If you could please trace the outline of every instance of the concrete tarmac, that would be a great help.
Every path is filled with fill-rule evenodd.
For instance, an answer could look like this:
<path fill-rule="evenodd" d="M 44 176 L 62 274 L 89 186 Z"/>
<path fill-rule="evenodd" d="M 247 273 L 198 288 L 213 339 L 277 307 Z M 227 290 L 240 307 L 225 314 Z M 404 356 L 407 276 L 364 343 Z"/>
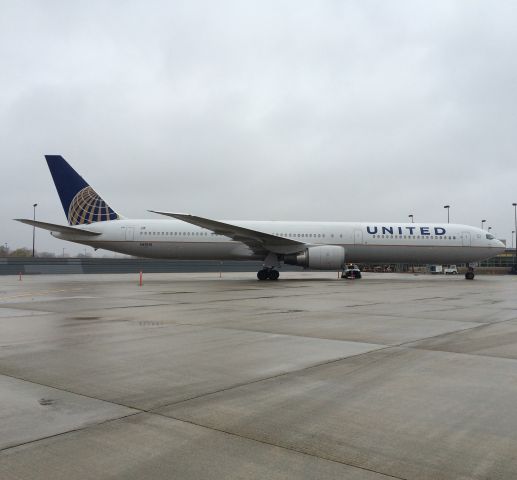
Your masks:
<path fill-rule="evenodd" d="M 0 479 L 171 479 L 470 479 L 517 479 L 517 276 L 478 276 L 471 282 L 460 277 L 366 273 L 361 280 L 337 280 L 337 273 L 287 272 L 276 282 L 258 282 L 252 273 L 184 273 L 144 275 L 144 285 L 139 287 L 137 275 L 87 275 L 0 277 Z"/>

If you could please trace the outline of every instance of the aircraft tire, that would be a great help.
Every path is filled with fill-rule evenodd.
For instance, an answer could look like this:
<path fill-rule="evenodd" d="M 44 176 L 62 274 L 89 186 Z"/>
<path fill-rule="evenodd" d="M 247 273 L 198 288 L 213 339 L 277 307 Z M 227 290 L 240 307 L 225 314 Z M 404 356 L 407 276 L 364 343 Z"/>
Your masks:
<path fill-rule="evenodd" d="M 267 269 L 262 269 L 257 272 L 257 277 L 259 281 L 267 280 L 269 277 L 269 273 Z"/>
<path fill-rule="evenodd" d="M 278 271 L 273 269 L 269 271 L 269 279 L 274 281 L 278 280 L 280 275 Z"/>
<path fill-rule="evenodd" d="M 475 276 L 474 274 L 475 273 L 471 271 L 467 271 L 465 274 L 465 279 L 469 280 L 473 280 Z"/>

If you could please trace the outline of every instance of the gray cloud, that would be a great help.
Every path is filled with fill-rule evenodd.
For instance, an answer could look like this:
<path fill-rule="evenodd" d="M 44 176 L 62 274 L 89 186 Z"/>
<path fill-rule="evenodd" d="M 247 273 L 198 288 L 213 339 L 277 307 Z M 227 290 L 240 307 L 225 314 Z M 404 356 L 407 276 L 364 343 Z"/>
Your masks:
<path fill-rule="evenodd" d="M 30 229 L 9 219 L 32 214 L 32 202 L 39 202 L 38 218 L 64 223 L 65 219 L 43 158 L 44 153 L 60 153 L 121 212 L 130 217 L 149 217 L 148 208 L 186 211 L 217 218 L 404 221 L 411 212 L 418 221 L 442 221 L 446 216 L 442 205 L 451 204 L 451 220 L 477 226 L 484 217 L 501 238 L 511 238 L 517 169 L 514 159 L 516 119 L 515 8 L 513 2 L 348 1 L 214 2 L 66 2 L 2 2 L 0 21 L 0 140 L 2 147 L 2 202 L 0 208 L 1 243 L 30 245 Z M 42 233 L 37 236 L 40 249 L 61 251 L 62 243 Z"/>

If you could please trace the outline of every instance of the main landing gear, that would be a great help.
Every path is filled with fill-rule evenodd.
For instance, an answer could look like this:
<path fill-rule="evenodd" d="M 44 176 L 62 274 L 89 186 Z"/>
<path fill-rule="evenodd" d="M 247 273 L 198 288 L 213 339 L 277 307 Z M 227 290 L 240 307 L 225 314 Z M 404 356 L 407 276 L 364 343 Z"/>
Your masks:
<path fill-rule="evenodd" d="M 258 280 L 278 280 L 279 276 L 280 276 L 279 271 L 275 269 L 280 267 L 278 255 L 270 251 L 265 258 L 263 264 L 263 268 L 257 272 L 257 276 Z"/>
<path fill-rule="evenodd" d="M 465 279 L 469 280 L 473 280 L 475 276 L 474 269 L 473 267 L 469 266 L 465 274 Z"/>
<path fill-rule="evenodd" d="M 272 268 L 262 268 L 264 269 L 257 271 L 257 276 L 258 280 L 278 280 L 280 274 L 279 274 L 278 270 L 276 270 Z"/>

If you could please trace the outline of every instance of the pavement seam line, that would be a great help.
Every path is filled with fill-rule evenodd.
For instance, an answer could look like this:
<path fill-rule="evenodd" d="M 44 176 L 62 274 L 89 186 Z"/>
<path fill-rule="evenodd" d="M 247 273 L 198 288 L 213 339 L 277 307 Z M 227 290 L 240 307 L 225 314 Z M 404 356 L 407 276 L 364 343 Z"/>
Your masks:
<path fill-rule="evenodd" d="M 404 477 L 400 477 L 385 473 L 375 470 L 331 458 L 319 456 L 319 455 L 283 445 L 276 444 L 237 433 L 218 428 L 197 423 L 193 421 L 179 418 L 155 412 L 147 412 L 147 413 L 158 416 L 203 428 L 222 433 L 235 437 L 282 449 L 326 461 L 339 464 L 385 476 L 389 478 L 400 480 L 409 480 Z"/>
<path fill-rule="evenodd" d="M 166 408 L 178 405 L 182 403 L 213 395 L 250 385 L 283 377 L 288 375 L 300 373 L 312 369 L 350 359 L 368 355 L 374 353 L 397 348 L 418 349 L 415 347 L 406 346 L 417 341 L 425 341 L 443 335 L 442 334 L 432 336 L 423 338 L 418 340 L 414 340 L 393 345 L 389 345 L 357 354 L 310 365 L 301 369 L 281 373 L 272 376 L 254 380 L 249 382 L 244 382 L 218 390 L 198 395 L 182 400 L 159 406 L 147 411 L 154 412 L 159 409 Z M 459 333 L 490 324 L 482 324 L 480 325 L 475 325 L 469 328 L 455 330 L 447 333 L 450 334 Z M 349 371 L 344 375 L 348 376 L 364 366 L 360 366 Z M 210 326 L 207 328 L 214 328 Z M 380 361 L 380 359 L 373 362 Z"/>
<path fill-rule="evenodd" d="M 0 452 L 4 452 L 50 439 L 67 435 L 72 433 L 94 428 L 105 424 L 122 420 L 132 417 L 146 414 L 180 422 L 239 438 L 288 451 L 307 456 L 321 460 L 344 465 L 399 480 L 407 480 L 407 479 L 364 467 L 325 457 L 293 448 L 257 439 L 225 430 L 205 425 L 153 411 L 154 410 L 139 409 L 132 407 L 127 407 L 138 411 L 118 417 L 108 419 L 99 422 L 74 428 L 69 430 L 51 435 L 44 436 L 39 438 L 2 448 L 0 448 Z M 103 400 L 57 388 L 55 389 L 58 390 L 105 402 L 107 401 Z M 12 378 L 27 381 L 14 376 L 6 375 Z M 45 386 L 42 384 L 28 381 L 29 383 Z M 114 402 L 108 402 L 116 405 L 125 406 Z M 55 388 L 55 387 L 46 386 L 49 388 Z"/>
<path fill-rule="evenodd" d="M 15 449 L 47 440 L 90 429 L 106 424 L 123 420 L 128 418 L 146 414 L 191 425 L 224 434 L 280 449 L 317 459 L 351 467 L 370 472 L 398 480 L 408 480 L 403 477 L 398 477 L 374 470 L 333 459 L 319 456 L 315 454 L 268 442 L 220 429 L 200 424 L 190 421 L 146 410 L 141 410 L 130 414 L 115 418 L 108 419 L 97 423 L 75 428 L 62 432 L 13 445 L 4 448 L 0 448 L 0 453 Z"/>
<path fill-rule="evenodd" d="M 384 347 L 344 357 L 333 359 L 310 365 L 300 369 L 287 372 L 283 372 L 267 377 L 260 378 L 247 382 L 243 382 L 217 390 L 201 394 L 185 399 L 155 407 L 146 411 L 150 413 L 156 413 L 156 410 L 170 407 L 178 405 L 182 403 L 213 395 L 232 390 L 233 389 L 255 384 L 266 381 L 272 380 L 293 374 L 297 374 L 311 369 L 333 364 L 341 361 L 359 357 L 365 355 L 376 352 L 384 351 L 393 348 L 393 346 L 386 346 Z"/>
<path fill-rule="evenodd" d="M 0 454 L 7 451 L 36 443 L 42 441 L 66 435 L 70 433 L 76 432 L 99 426 L 108 423 L 139 415 L 146 413 L 142 411 L 136 411 L 136 412 L 125 415 L 119 417 L 107 419 L 99 422 L 78 427 L 62 432 L 42 437 L 6 447 L 0 449 Z"/>
<path fill-rule="evenodd" d="M 508 319 L 494 322 L 480 323 L 470 328 L 463 329 L 437 335 L 413 341 L 407 342 L 397 345 L 406 348 L 428 351 L 438 351 L 457 354 L 461 355 L 482 356 L 507 360 L 517 360 L 516 358 L 496 356 L 492 355 L 481 354 L 460 352 L 456 352 L 448 350 L 435 349 L 427 348 L 417 345 L 413 346 L 410 344 L 439 338 L 458 333 L 474 331 L 480 329 L 487 328 L 493 325 L 499 325 L 504 323 L 511 322 L 517 320 L 517 318 Z"/>
<path fill-rule="evenodd" d="M 70 394 L 79 396 L 93 400 L 99 401 L 139 411 L 137 413 L 143 412 L 147 412 L 147 410 L 113 401 L 95 397 L 93 396 L 75 392 L 61 387 L 58 387 L 44 383 L 38 382 L 21 377 L 6 373 L 0 372 L 0 376 L 3 376 L 40 386 L 53 389 L 62 392 Z"/>

